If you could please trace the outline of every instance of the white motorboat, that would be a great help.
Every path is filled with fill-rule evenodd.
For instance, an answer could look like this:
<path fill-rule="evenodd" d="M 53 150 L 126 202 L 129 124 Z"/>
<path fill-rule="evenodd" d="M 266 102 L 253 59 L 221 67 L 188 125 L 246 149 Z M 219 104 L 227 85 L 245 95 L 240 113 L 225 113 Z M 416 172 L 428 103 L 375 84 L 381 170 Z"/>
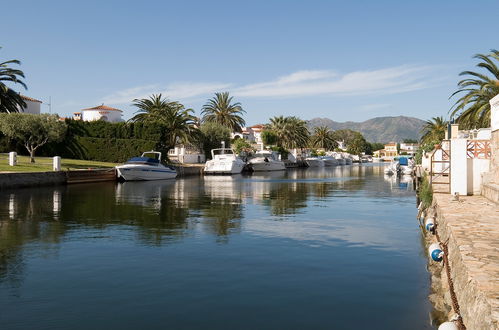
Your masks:
<path fill-rule="evenodd" d="M 124 165 L 116 166 L 117 175 L 127 181 L 150 180 L 155 180 L 172 179 L 176 177 L 177 173 L 175 168 L 161 164 L 161 152 L 151 151 L 149 152 L 144 152 L 141 157 L 135 157 L 128 160 Z"/>
<path fill-rule="evenodd" d="M 286 169 L 284 162 L 278 160 L 277 153 L 263 150 L 256 153 L 253 158 L 248 161 L 253 171 L 277 171 Z"/>
<path fill-rule="evenodd" d="M 241 173 L 245 165 L 245 162 L 234 154 L 233 150 L 228 148 L 221 148 L 217 149 L 211 149 L 212 160 L 207 161 L 205 165 L 204 172 L 207 174 L 236 174 Z"/>
<path fill-rule="evenodd" d="M 388 166 L 384 169 L 384 174 L 391 175 L 396 174 L 399 172 L 400 168 L 399 162 L 398 161 L 394 161 Z"/>
<path fill-rule="evenodd" d="M 308 167 L 324 167 L 325 165 L 325 161 L 318 157 L 308 157 L 306 158 L 305 159 L 306 164 L 307 162 Z"/>
<path fill-rule="evenodd" d="M 346 165 L 346 161 L 342 154 L 340 153 L 335 153 L 334 156 L 337 161 L 338 161 L 338 165 Z"/>
<path fill-rule="evenodd" d="M 323 157 L 319 157 L 324 161 L 324 165 L 327 166 L 336 166 L 338 165 L 338 161 L 334 157 L 330 156 L 321 156 Z"/>

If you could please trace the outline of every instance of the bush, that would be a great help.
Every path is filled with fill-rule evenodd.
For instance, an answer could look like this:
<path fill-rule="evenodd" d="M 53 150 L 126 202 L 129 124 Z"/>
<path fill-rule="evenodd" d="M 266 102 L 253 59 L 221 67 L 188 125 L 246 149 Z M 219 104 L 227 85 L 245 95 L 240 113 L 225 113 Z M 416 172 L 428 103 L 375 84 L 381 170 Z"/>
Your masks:
<path fill-rule="evenodd" d="M 226 147 L 229 147 L 230 138 L 231 130 L 224 126 L 214 123 L 208 122 L 203 124 L 200 128 L 201 136 L 201 140 L 206 158 L 211 158 L 211 149 L 221 148 L 221 142 L 224 141 Z"/>
<path fill-rule="evenodd" d="M 423 178 L 419 191 L 419 197 L 423 205 L 423 209 L 426 209 L 430 207 L 432 203 L 433 198 L 433 194 L 431 185 L 427 176 L 426 174 Z"/>

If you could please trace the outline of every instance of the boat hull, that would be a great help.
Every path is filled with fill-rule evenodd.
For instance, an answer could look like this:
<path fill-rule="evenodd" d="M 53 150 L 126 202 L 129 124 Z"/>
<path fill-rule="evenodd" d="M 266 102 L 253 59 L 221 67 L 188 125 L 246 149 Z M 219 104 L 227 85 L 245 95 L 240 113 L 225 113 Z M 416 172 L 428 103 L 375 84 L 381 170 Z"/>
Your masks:
<path fill-rule="evenodd" d="M 325 162 L 323 160 L 319 159 L 312 159 L 307 158 L 305 161 L 309 167 L 323 167 L 325 166 Z"/>
<path fill-rule="evenodd" d="M 264 162 L 250 162 L 252 170 L 256 172 L 267 171 L 276 171 L 285 170 L 286 168 L 284 163 L 279 161 L 271 161 L 267 162 L 263 161 Z"/>
<path fill-rule="evenodd" d="M 204 171 L 207 174 L 237 174 L 241 173 L 245 165 L 245 163 L 241 161 L 240 162 L 234 161 L 216 162 L 212 161 L 208 161 L 205 166 Z"/>
<path fill-rule="evenodd" d="M 118 173 L 118 177 L 122 178 L 126 181 L 140 181 L 159 180 L 174 179 L 177 175 L 176 170 L 163 166 L 132 165 L 124 165 L 116 167 Z"/>

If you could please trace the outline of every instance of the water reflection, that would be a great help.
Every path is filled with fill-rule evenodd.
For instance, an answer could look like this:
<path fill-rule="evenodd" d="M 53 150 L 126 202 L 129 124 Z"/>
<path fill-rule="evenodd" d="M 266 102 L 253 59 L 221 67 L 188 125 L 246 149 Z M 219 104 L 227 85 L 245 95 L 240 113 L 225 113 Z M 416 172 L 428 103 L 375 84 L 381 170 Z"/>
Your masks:
<path fill-rule="evenodd" d="M 279 172 L 223 176 L 191 177 L 167 181 L 88 184 L 4 191 L 0 195 L 0 309 L 0 323 L 7 328 L 84 328 L 116 328 L 160 328 L 167 324 L 172 328 L 254 329 L 267 328 L 350 328 L 354 318 L 357 326 L 382 329 L 407 328 L 407 324 L 414 324 L 414 329 L 424 329 L 424 321 L 427 283 L 424 272 L 425 258 L 419 255 L 419 238 L 415 213 L 412 183 L 404 178 L 384 178 L 382 166 L 357 165 L 318 169 L 299 169 Z M 64 310 L 71 305 L 71 311 L 57 314 L 53 310 Z"/>
<path fill-rule="evenodd" d="M 373 197 L 413 195 L 411 178 L 392 176 L 383 176 L 383 168 L 379 166 L 340 166 L 331 168 L 303 169 L 246 175 L 197 177 L 164 181 L 87 184 L 58 187 L 12 190 L 0 196 L 0 237 L 1 265 L 3 274 L 14 274 L 13 269 L 22 269 L 21 247 L 30 241 L 59 242 L 66 235 L 83 227 L 99 230 L 111 228 L 133 232 L 133 237 L 143 244 L 156 245 L 168 244 L 192 235 L 198 231 L 214 236 L 217 242 L 228 242 L 230 235 L 241 233 L 243 219 L 248 217 L 246 205 L 260 205 L 265 213 L 257 220 L 247 223 L 246 227 L 259 233 L 258 226 L 272 233 L 274 229 L 263 226 L 271 221 L 279 221 L 290 217 L 302 221 L 295 226 L 290 225 L 284 228 L 291 238 L 314 232 L 314 226 L 321 232 L 329 232 L 325 239 L 337 238 L 339 233 L 346 239 L 354 237 L 356 242 L 364 241 L 376 245 L 380 244 L 379 239 L 371 240 L 368 232 L 352 226 L 348 222 L 331 224 L 305 224 L 301 215 L 317 213 L 312 208 L 331 207 L 335 202 L 347 197 L 352 198 L 358 196 Z M 366 223 L 364 227 L 371 227 L 378 237 L 386 237 L 373 223 Z"/>

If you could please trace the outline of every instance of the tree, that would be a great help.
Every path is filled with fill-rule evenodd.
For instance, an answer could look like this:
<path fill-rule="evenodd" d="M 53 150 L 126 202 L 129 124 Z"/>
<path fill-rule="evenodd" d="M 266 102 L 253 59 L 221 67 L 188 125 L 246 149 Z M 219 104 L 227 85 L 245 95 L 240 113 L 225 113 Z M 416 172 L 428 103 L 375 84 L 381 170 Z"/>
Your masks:
<path fill-rule="evenodd" d="M 325 126 L 321 126 L 319 127 L 315 127 L 314 129 L 314 133 L 311 138 L 312 146 L 318 148 L 322 148 L 328 150 L 334 150 L 338 145 L 329 127 Z"/>
<path fill-rule="evenodd" d="M 359 134 L 359 135 L 354 138 L 354 139 L 350 141 L 347 147 L 347 152 L 353 155 L 360 155 L 363 153 L 369 153 L 371 152 L 370 145 L 360 133 Z"/>
<path fill-rule="evenodd" d="M 462 95 L 455 103 L 451 109 L 451 116 L 458 115 L 457 120 L 461 128 L 466 129 L 486 127 L 490 127 L 490 105 L 489 100 L 499 94 L 499 70 L 498 66 L 495 62 L 499 61 L 499 50 L 492 50 L 489 55 L 478 54 L 473 57 L 482 61 L 475 66 L 486 70 L 491 76 L 484 74 L 471 71 L 460 72 L 460 76 L 470 76 L 458 82 L 458 90 L 450 96 Z"/>
<path fill-rule="evenodd" d="M 267 125 L 266 129 L 272 131 L 277 137 L 276 145 L 282 147 L 290 149 L 293 148 L 303 148 L 307 146 L 309 141 L 309 132 L 306 125 L 306 122 L 298 118 L 293 116 L 287 117 L 279 116 L 270 119 L 270 124 Z"/>
<path fill-rule="evenodd" d="M 33 164 L 35 161 L 35 153 L 38 148 L 49 142 L 60 142 L 64 137 L 66 132 L 67 126 L 65 122 L 59 120 L 58 115 L 40 114 L 41 115 L 18 113 L 12 113 L 10 114 L 0 114 L 0 131 L 10 139 L 19 141 L 23 144 L 30 155 L 30 160 Z"/>
<path fill-rule="evenodd" d="M 372 152 L 373 151 L 375 151 L 379 150 L 384 149 L 384 145 L 383 143 L 373 142 L 374 143 L 370 143 L 371 147 Z"/>
<path fill-rule="evenodd" d="M 413 143 L 417 143 L 419 142 L 415 139 L 403 139 L 403 143 L 410 143 L 415 144 Z"/>
<path fill-rule="evenodd" d="M 0 113 L 15 113 L 19 111 L 26 106 L 25 102 L 19 94 L 7 86 L 4 82 L 9 82 L 20 85 L 26 89 L 27 89 L 26 84 L 19 78 L 24 78 L 24 73 L 20 70 L 11 68 L 10 65 L 14 64 L 21 65 L 21 62 L 17 60 L 11 60 L 0 63 Z"/>
<path fill-rule="evenodd" d="M 276 134 L 272 131 L 267 129 L 264 129 L 261 133 L 261 135 L 260 136 L 264 145 L 276 145 L 278 138 Z"/>
<path fill-rule="evenodd" d="M 241 132 L 242 128 L 245 124 L 242 114 L 245 112 L 239 102 L 232 103 L 232 99 L 227 91 L 222 93 L 215 93 L 215 97 L 209 100 L 202 108 L 203 122 L 213 122 L 229 128 L 233 131 L 237 132 Z"/>
<path fill-rule="evenodd" d="M 255 151 L 254 150 L 250 143 L 244 139 L 238 138 L 239 139 L 234 139 L 231 144 L 231 145 L 233 149 L 236 154 L 241 154 L 242 152 L 249 153 L 253 151 Z"/>
<path fill-rule="evenodd" d="M 201 125 L 200 130 L 201 134 L 200 137 L 200 141 L 203 147 L 203 149 L 207 158 L 211 158 L 211 150 L 217 148 L 221 148 L 221 142 L 224 141 L 227 148 L 229 146 L 231 131 L 230 129 L 217 123 L 210 122 L 206 122 Z"/>
<path fill-rule="evenodd" d="M 174 147 L 178 143 L 188 143 L 196 141 L 199 136 L 199 132 L 196 125 L 196 118 L 193 114 L 193 109 L 186 109 L 181 103 L 162 98 L 162 94 L 154 94 L 147 99 L 135 99 L 132 105 L 139 109 L 134 116 L 130 120 L 131 122 L 154 123 L 161 123 L 164 128 L 163 133 L 163 140 L 165 144 L 164 148 L 168 150 Z"/>
<path fill-rule="evenodd" d="M 447 128 L 447 121 L 444 120 L 443 117 L 434 117 L 430 120 L 426 120 L 425 124 L 421 130 L 422 135 L 421 140 L 421 145 L 428 144 L 435 144 L 439 143 L 443 140 L 445 136 L 445 132 Z"/>

